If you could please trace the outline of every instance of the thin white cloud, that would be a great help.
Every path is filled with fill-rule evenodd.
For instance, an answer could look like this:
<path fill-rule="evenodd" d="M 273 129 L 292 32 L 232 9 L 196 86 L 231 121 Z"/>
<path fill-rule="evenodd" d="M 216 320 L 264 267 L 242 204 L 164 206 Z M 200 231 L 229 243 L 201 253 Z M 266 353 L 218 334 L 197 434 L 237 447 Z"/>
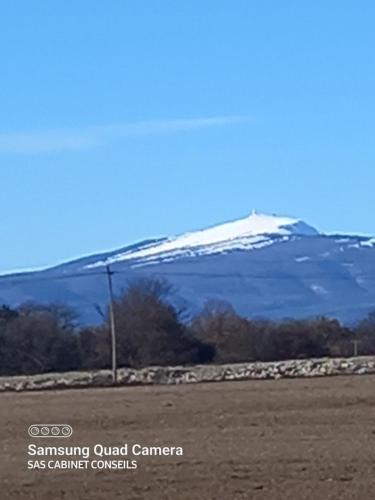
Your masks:
<path fill-rule="evenodd" d="M 112 140 L 129 137 L 163 134 L 213 127 L 223 126 L 245 121 L 247 117 L 235 116 L 218 116 L 216 117 L 204 117 L 185 119 L 176 119 L 134 122 L 130 123 L 88 127 L 66 130 L 14 133 L 0 133 L 0 153 L 27 154 L 32 154 L 83 150 L 107 144 Z"/>

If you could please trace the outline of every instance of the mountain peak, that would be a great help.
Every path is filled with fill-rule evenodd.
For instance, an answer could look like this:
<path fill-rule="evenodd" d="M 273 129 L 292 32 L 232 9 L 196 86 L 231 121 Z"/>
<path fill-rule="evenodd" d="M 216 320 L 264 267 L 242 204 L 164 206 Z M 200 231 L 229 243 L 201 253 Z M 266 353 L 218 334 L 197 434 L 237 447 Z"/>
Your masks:
<path fill-rule="evenodd" d="M 105 262 L 100 261 L 88 267 L 94 267 L 109 263 L 127 260 L 134 260 L 145 264 L 157 261 L 167 261 L 182 257 L 226 252 L 236 250 L 250 250 L 266 246 L 281 238 L 287 238 L 294 235 L 311 236 L 319 234 L 317 230 L 299 219 L 274 215 L 262 214 L 254 210 L 247 217 L 213 226 L 206 229 L 189 232 L 176 236 L 168 237 L 154 244 L 143 246 L 134 251 L 129 249 L 114 256 Z"/>
<path fill-rule="evenodd" d="M 314 227 L 307 224 L 300 219 L 272 214 L 259 213 L 254 208 L 250 215 L 245 218 L 221 225 L 222 226 L 227 226 L 232 225 L 232 230 L 249 235 L 272 234 L 281 234 L 285 235 L 290 234 L 295 234 L 308 236 L 320 234 Z"/>

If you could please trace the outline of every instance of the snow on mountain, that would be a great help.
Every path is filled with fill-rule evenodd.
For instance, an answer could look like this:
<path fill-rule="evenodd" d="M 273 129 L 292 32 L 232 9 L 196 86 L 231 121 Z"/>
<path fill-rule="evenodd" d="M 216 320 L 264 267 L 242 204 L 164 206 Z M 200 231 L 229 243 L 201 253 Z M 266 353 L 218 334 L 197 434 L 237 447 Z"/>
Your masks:
<path fill-rule="evenodd" d="M 0 302 L 12 307 L 30 301 L 44 304 L 61 302 L 74 308 L 79 313 L 82 324 L 95 324 L 103 320 L 94 304 L 105 310 L 108 304 L 107 282 L 104 270 L 99 267 L 112 263 L 114 294 L 120 294 L 132 280 L 147 277 L 165 278 L 175 289 L 177 303 L 193 314 L 199 312 L 207 300 L 229 301 L 238 313 L 251 318 L 281 319 L 287 317 L 303 318 L 324 315 L 352 323 L 364 317 L 375 305 L 375 237 L 367 235 L 350 235 L 337 233 L 323 234 L 299 219 L 254 213 L 249 216 L 202 230 L 171 237 L 148 239 L 122 248 L 83 257 L 41 271 L 0 277 Z"/>
<path fill-rule="evenodd" d="M 357 244 L 356 245 L 352 245 L 353 248 L 365 247 L 369 247 L 371 248 L 375 246 L 375 238 L 371 237 L 368 237 L 370 238 L 361 241 Z"/>
<path fill-rule="evenodd" d="M 318 230 L 298 219 L 273 215 L 259 214 L 254 211 L 249 216 L 202 230 L 187 233 L 177 236 L 166 238 L 155 244 L 147 245 L 135 250 L 130 250 L 114 255 L 107 259 L 90 264 L 87 268 L 91 268 L 128 260 L 135 261 L 134 266 L 144 265 L 175 260 L 176 258 L 227 252 L 235 250 L 247 250 L 260 248 L 271 245 L 276 241 L 282 241 L 294 235 L 307 236 L 319 235 Z"/>

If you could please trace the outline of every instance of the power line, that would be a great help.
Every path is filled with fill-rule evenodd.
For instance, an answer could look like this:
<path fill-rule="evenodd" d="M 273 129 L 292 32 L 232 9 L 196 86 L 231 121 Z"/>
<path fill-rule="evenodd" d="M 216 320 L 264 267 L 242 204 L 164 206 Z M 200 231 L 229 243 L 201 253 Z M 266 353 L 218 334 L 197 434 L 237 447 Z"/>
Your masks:
<path fill-rule="evenodd" d="M 83 272 L 51 276 L 40 276 L 38 277 L 30 276 L 26 278 L 23 276 L 18 278 L 17 276 L 7 275 L 0 276 L 0 283 L 2 282 L 19 284 L 40 282 L 61 280 L 79 278 L 77 277 L 105 276 L 107 272 L 103 271 L 97 271 L 93 272 Z"/>
<path fill-rule="evenodd" d="M 332 278 L 336 280 L 340 280 L 361 279 L 369 281 L 375 281 L 375 276 L 367 275 L 352 276 L 352 275 L 345 276 L 325 273 L 301 275 L 286 274 L 275 276 L 246 273 L 232 273 L 224 274 L 205 272 L 155 272 L 150 269 L 150 274 L 163 276 L 167 278 L 168 276 L 211 277 L 224 278 L 222 277 L 248 278 L 255 280 L 271 280 L 273 281 L 282 280 L 301 279 Z M 104 267 L 104 271 L 86 272 L 82 272 L 60 275 L 36 277 L 32 276 L 26 277 L 19 277 L 10 275 L 0 276 L 0 284 L 5 283 L 10 285 L 33 284 L 39 282 L 45 282 L 79 278 L 88 278 L 98 276 L 106 277 L 107 273 Z M 131 271 L 135 271 L 131 268 L 124 270 L 111 270 L 112 275 L 119 274 L 127 274 Z"/>
<path fill-rule="evenodd" d="M 166 278 L 169 276 L 186 276 L 193 277 L 197 276 L 222 278 L 224 277 L 247 278 L 263 280 L 279 280 L 302 279 L 331 278 L 344 280 L 353 279 L 358 279 L 375 280 L 375 273 L 373 276 L 367 275 L 354 276 L 350 275 L 345 276 L 325 273 L 304 275 L 286 274 L 275 276 L 255 274 L 245 273 L 233 273 L 223 274 L 207 272 L 157 272 L 150 270 L 149 275 L 159 275 Z M 125 270 L 112 271 L 115 274 L 129 273 L 129 269 Z"/>

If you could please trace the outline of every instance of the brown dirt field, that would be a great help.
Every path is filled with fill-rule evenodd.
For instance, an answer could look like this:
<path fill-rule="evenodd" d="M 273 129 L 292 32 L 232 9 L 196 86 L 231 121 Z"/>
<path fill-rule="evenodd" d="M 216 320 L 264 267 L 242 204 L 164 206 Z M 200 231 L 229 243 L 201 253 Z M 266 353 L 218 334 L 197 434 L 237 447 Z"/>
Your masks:
<path fill-rule="evenodd" d="M 234 382 L 183 386 L 77 390 L 31 393 L 0 393 L 0 499 L 68 500 L 98 499 L 155 500 L 207 500 L 262 499 L 277 500 L 374 499 L 375 494 L 375 375 L 316 379 Z M 30 442 L 48 445 L 120 445 L 126 442 L 153 445 L 167 444 L 184 447 L 184 457 L 139 457 L 137 470 L 114 471 L 74 470 L 65 471 L 27 470 L 27 447 Z M 63 440 L 31 439 L 27 434 L 28 425 L 38 423 L 70 423 L 75 430 L 72 438 Z"/>

